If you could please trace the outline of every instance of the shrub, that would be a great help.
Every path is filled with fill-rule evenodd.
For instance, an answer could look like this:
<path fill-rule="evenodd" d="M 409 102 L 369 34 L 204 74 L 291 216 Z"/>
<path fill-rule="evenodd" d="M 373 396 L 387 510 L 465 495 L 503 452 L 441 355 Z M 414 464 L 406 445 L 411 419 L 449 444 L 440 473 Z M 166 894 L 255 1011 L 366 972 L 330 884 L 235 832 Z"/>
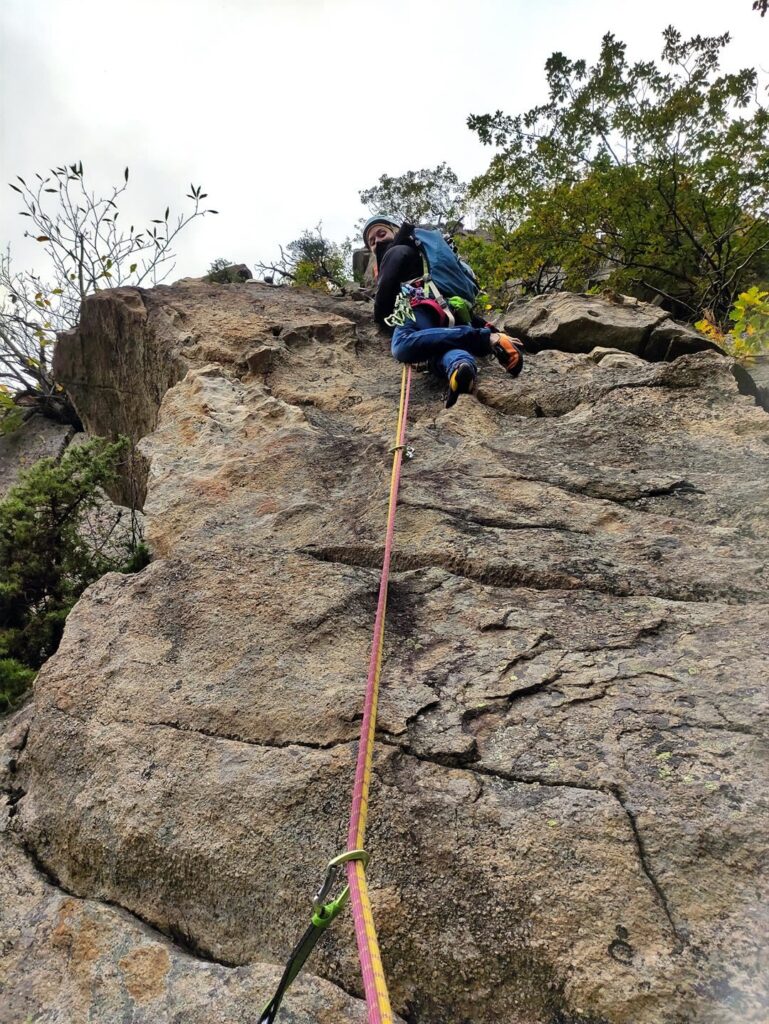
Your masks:
<path fill-rule="evenodd" d="M 102 489 L 114 480 L 129 445 L 125 438 L 111 444 L 103 439 L 95 439 L 83 445 L 69 448 L 58 463 L 53 459 L 42 459 L 22 475 L 19 482 L 0 504 L 0 689 L 0 711 L 28 686 L 37 669 L 55 652 L 62 635 L 66 616 L 85 588 L 108 571 L 136 571 L 148 563 L 148 551 L 134 531 L 122 540 L 115 540 L 115 528 L 123 510 L 113 517 L 103 512 L 109 506 Z"/>
<path fill-rule="evenodd" d="M 211 283 L 243 283 L 243 278 L 239 270 L 234 266 L 230 260 L 223 258 L 217 258 L 210 264 L 206 277 L 207 281 Z"/>
<path fill-rule="evenodd" d="M 272 263 L 259 262 L 255 265 L 268 283 L 282 283 L 286 281 L 297 286 L 301 285 L 324 291 L 337 292 L 343 290 L 350 272 L 351 244 L 349 239 L 342 243 L 331 242 L 322 234 L 322 223 L 312 231 L 305 230 L 300 237 L 280 248 L 280 258 Z"/>
<path fill-rule="evenodd" d="M 12 658 L 0 658 L 0 714 L 12 708 L 18 700 L 30 686 L 36 675 L 35 671 L 29 668 Z"/>

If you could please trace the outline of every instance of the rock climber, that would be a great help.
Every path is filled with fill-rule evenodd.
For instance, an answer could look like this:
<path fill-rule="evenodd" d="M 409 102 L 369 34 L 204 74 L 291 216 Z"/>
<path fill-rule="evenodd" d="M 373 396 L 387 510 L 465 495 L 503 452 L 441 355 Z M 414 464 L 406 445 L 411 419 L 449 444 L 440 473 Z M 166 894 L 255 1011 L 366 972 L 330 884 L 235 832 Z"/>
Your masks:
<path fill-rule="evenodd" d="M 456 305 L 449 297 L 449 305 L 466 321 L 451 327 L 449 318 L 438 302 L 422 293 L 420 286 L 424 271 L 422 257 L 416 243 L 413 224 L 406 222 L 400 225 L 387 215 L 374 215 L 365 223 L 363 230 L 364 245 L 374 254 L 377 283 L 374 316 L 378 325 L 387 326 L 398 302 L 408 302 L 412 312 L 394 327 L 391 350 L 394 357 L 402 362 L 416 363 L 427 362 L 432 372 L 448 381 L 447 408 L 454 406 L 460 394 L 473 393 L 477 376 L 477 357 L 494 355 L 508 373 L 515 377 L 523 368 L 522 343 L 498 331 L 496 327 L 474 314 L 462 300 Z"/>

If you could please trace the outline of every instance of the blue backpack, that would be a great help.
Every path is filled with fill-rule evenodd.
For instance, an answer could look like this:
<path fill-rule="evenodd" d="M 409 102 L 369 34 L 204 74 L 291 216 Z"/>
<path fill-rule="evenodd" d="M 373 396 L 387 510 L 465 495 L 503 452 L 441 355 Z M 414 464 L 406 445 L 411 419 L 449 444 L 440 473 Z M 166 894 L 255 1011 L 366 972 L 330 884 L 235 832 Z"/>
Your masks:
<path fill-rule="evenodd" d="M 463 261 L 439 231 L 417 228 L 414 232 L 415 241 L 423 260 L 426 293 L 436 288 L 439 295 L 435 297 L 446 301 L 455 296 L 462 298 L 472 307 L 481 289 L 473 272 L 467 263 Z"/>

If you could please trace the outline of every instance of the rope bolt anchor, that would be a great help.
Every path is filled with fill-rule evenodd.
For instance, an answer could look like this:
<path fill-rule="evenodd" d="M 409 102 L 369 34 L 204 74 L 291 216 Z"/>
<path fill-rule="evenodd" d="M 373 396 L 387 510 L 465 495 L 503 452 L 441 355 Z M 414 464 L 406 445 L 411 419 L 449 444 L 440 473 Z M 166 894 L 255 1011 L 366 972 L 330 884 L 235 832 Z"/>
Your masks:
<path fill-rule="evenodd" d="M 409 444 L 399 444 L 390 448 L 388 454 L 394 454 L 402 450 L 403 457 L 407 462 L 413 459 L 415 455 L 415 450 L 413 446 Z"/>

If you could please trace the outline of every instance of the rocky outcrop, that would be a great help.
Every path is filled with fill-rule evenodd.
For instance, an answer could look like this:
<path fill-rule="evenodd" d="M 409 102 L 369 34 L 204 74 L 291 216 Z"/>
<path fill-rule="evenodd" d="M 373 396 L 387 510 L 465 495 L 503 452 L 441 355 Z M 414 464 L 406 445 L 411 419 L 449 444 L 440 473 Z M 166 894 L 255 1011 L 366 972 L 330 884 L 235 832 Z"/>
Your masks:
<path fill-rule="evenodd" d="M 6 496 L 8 492 L 18 481 L 20 473 L 29 468 L 42 458 L 51 458 L 58 459 L 75 433 L 75 427 L 55 422 L 39 414 L 34 414 L 11 433 L 0 436 L 0 500 Z"/>
<path fill-rule="evenodd" d="M 670 361 L 684 355 L 706 350 L 719 351 L 718 347 L 692 328 L 673 320 L 668 313 L 656 306 L 631 297 L 610 292 L 599 295 L 554 292 L 532 298 L 518 300 L 508 308 L 504 320 L 505 330 L 525 341 L 527 348 L 536 352 L 550 347 L 570 352 L 588 352 L 596 345 L 613 347 L 652 361 Z"/>
<path fill-rule="evenodd" d="M 765 1021 L 766 1015 L 766 670 L 769 638 L 768 417 L 737 389 L 728 359 L 706 351 L 668 362 L 621 365 L 573 353 L 541 351 L 515 382 L 489 364 L 475 396 L 444 410 L 438 381 L 416 375 L 408 433 L 416 455 L 403 469 L 369 837 L 372 898 L 394 1005 L 408 1022 L 668 1024 Z M 107 432 L 125 424 L 129 413 L 101 397 L 105 390 L 136 394 L 134 433 L 148 462 L 147 531 L 156 560 L 138 576 L 108 575 L 88 590 L 68 620 L 62 647 L 40 673 L 24 733 L 7 762 L 8 836 L 64 893 L 32 887 L 5 957 L 28 966 L 10 982 L 19 1008 L 54 955 L 51 925 L 68 899 L 77 923 L 104 914 L 105 960 L 118 993 L 121 960 L 134 950 L 142 965 L 168 957 L 190 981 L 186 1007 L 232 970 L 232 1006 L 248 991 L 254 1006 L 269 995 L 265 963 L 281 964 L 307 920 L 307 905 L 328 859 L 343 848 L 382 542 L 399 373 L 365 305 L 292 289 L 188 283 L 144 293 L 108 292 L 102 323 L 125 326 L 120 343 L 107 327 L 63 346 L 58 359 L 79 363 L 77 409 Z M 357 1020 L 360 1009 L 339 990 L 361 994 L 351 923 L 338 920 L 315 952 L 312 969 L 335 986 L 336 1020 Z M 79 990 L 96 1022 L 111 1020 L 86 977 Z M 193 964 L 167 943 L 177 937 L 211 964 Z M 173 996 L 153 1004 L 153 1021 L 173 1021 Z M 137 356 L 113 368 L 120 346 Z M 126 1001 L 126 1020 L 145 1019 Z"/>

